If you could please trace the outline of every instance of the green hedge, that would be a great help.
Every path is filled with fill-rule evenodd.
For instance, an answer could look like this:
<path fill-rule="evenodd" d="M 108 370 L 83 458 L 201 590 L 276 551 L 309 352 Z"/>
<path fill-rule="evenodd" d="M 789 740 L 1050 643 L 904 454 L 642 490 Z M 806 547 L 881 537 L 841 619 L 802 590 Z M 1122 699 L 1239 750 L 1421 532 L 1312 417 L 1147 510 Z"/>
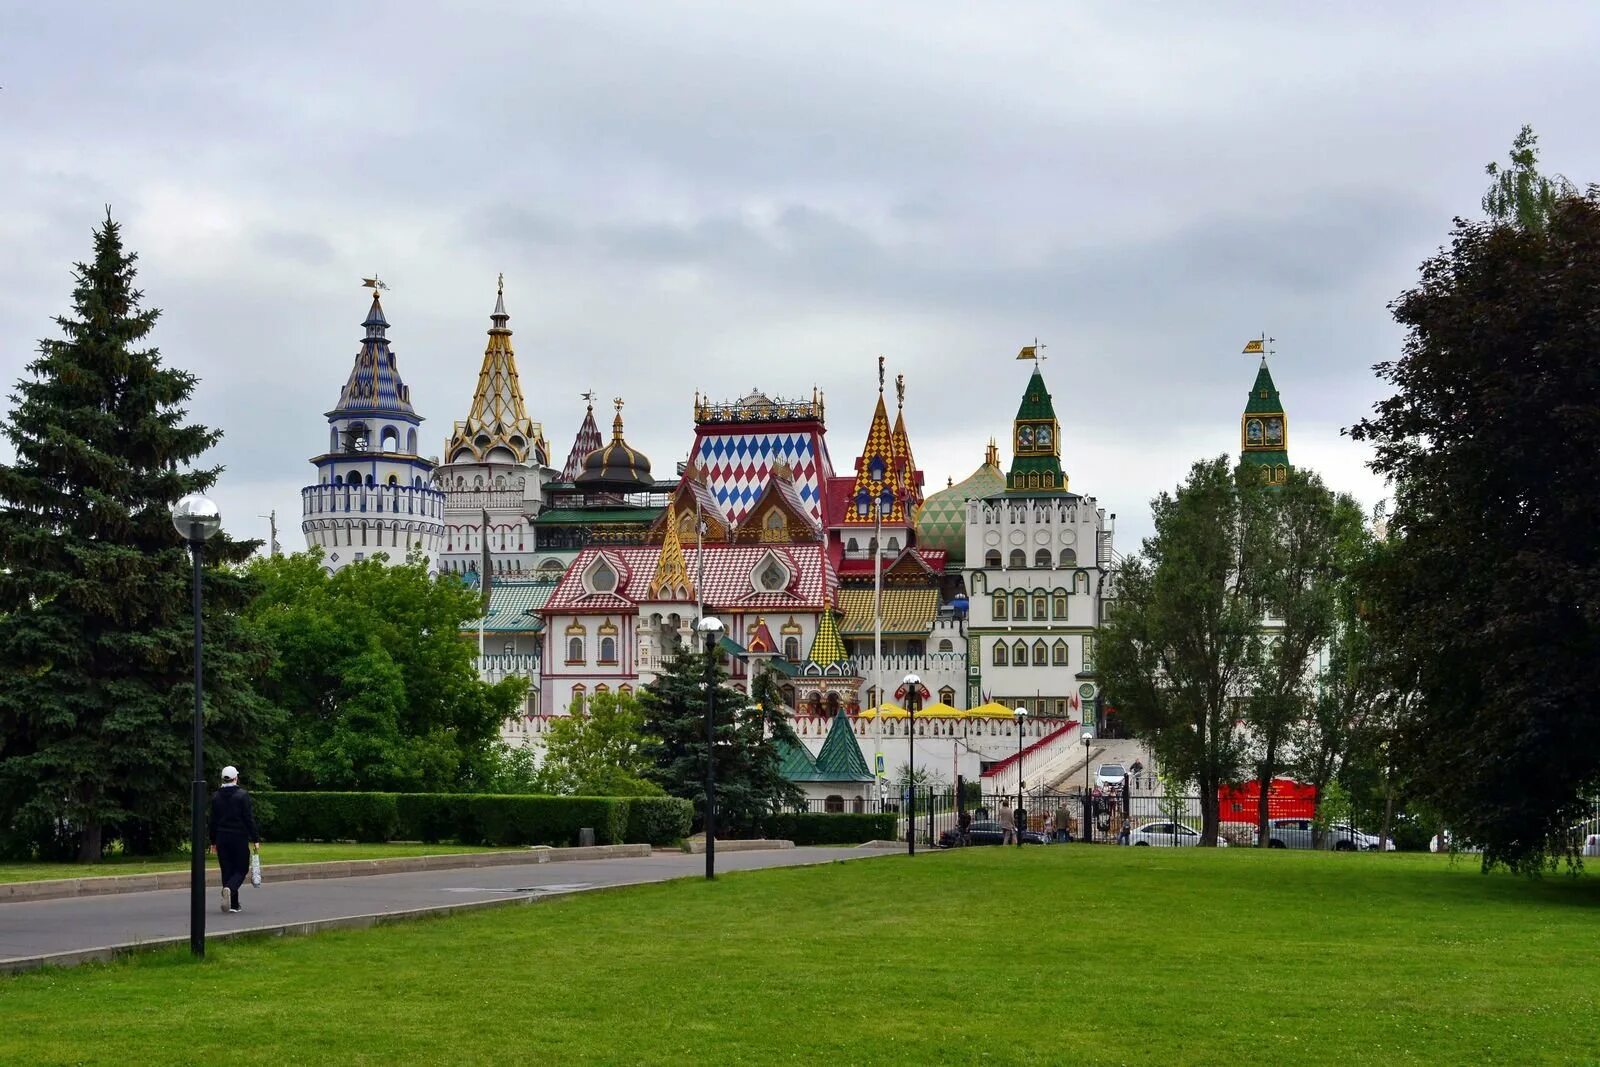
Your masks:
<path fill-rule="evenodd" d="M 269 840 L 353 840 L 362 841 L 415 840 L 430 843 L 453 839 L 465 844 L 566 846 L 577 844 L 580 828 L 593 828 L 598 844 L 637 843 L 668 844 L 687 835 L 693 809 L 690 801 L 667 797 L 568 797 L 529 795 L 282 792 L 258 794 L 258 815 L 263 835 Z"/>
<path fill-rule="evenodd" d="M 685 799 L 664 796 L 660 797 L 635 797 L 626 799 L 628 806 L 625 839 L 628 843 L 648 843 L 654 845 L 663 845 L 673 843 L 689 836 L 693 820 L 693 803 Z"/>
<path fill-rule="evenodd" d="M 893 814 L 822 813 L 780 813 L 769 817 L 766 822 L 767 837 L 790 841 L 797 845 L 857 844 L 874 840 L 894 840 L 897 836 L 897 817 Z"/>

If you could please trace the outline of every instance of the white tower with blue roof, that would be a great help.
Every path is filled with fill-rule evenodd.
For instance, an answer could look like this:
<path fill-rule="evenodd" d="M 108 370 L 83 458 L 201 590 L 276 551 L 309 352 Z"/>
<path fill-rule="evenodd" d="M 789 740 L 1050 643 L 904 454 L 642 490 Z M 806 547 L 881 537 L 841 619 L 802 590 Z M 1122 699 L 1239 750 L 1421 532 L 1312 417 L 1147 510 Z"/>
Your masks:
<path fill-rule="evenodd" d="M 443 535 L 444 494 L 432 486 L 433 462 L 417 455 L 418 432 L 422 419 L 412 407 L 409 390 L 402 381 L 386 333 L 388 326 L 376 287 L 364 326 L 365 334 L 351 372 L 334 409 L 326 413 L 329 424 L 328 451 L 310 459 L 317 470 L 317 483 L 302 489 L 303 527 L 308 546 L 323 548 L 325 566 L 330 572 L 381 552 L 393 563 L 403 562 L 414 548 L 423 552 L 431 569 L 435 566 Z"/>

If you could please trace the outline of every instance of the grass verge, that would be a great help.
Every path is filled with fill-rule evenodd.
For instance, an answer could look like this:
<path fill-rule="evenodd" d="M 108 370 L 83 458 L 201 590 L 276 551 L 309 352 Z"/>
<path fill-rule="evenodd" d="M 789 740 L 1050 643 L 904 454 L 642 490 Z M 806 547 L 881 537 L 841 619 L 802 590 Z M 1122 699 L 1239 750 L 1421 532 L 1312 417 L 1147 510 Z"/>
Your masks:
<path fill-rule="evenodd" d="M 1532 882 L 1425 855 L 1335 855 L 1293 851 L 1067 848 L 985 849 L 726 875 L 715 883 L 687 880 L 367 931 L 216 945 L 199 966 L 178 951 L 0 980 L 0 1062 L 162 1063 L 216 1061 L 245 1054 L 259 1062 L 439 1063 L 1313 1063 L 1570 1062 L 1591 1055 L 1600 979 L 1600 878 L 1560 876 Z"/>
<path fill-rule="evenodd" d="M 394 842 L 382 844 L 335 843 L 274 843 L 262 844 L 261 852 L 263 865 L 283 864 L 362 859 L 375 859 L 508 850 L 484 846 Z M 188 869 L 189 857 L 185 854 L 157 857 L 128 857 L 114 856 L 95 864 L 28 862 L 0 862 L 0 883 L 90 877 L 129 875 Z M 208 856 L 208 864 L 215 866 L 216 858 Z"/>

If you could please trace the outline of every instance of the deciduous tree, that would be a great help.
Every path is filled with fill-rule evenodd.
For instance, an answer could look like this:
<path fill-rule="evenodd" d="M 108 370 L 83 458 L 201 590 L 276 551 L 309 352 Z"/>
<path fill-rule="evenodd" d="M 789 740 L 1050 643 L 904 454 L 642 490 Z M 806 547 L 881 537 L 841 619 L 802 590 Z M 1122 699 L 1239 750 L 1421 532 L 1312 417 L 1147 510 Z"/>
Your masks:
<path fill-rule="evenodd" d="M 569 715 L 552 718 L 545 739 L 545 754 L 537 778 L 542 790 L 558 794 L 598 796 L 640 796 L 661 794 L 661 788 L 646 778 L 653 765 L 647 753 L 643 731 L 645 716 L 639 701 L 632 694 L 597 693 Z"/>
<path fill-rule="evenodd" d="M 1398 724 L 1396 759 L 1411 789 L 1447 820 L 1456 837 L 1483 846 L 1485 864 L 1530 871 L 1571 850 L 1567 831 L 1600 787 L 1600 471 L 1600 360 L 1600 198 L 1590 195 L 1556 200 L 1542 228 L 1457 222 L 1450 247 L 1423 263 L 1419 283 L 1392 306 L 1396 318 L 1408 331 L 1401 356 L 1376 368 L 1396 391 L 1351 433 L 1377 448 L 1373 467 L 1396 484 L 1393 540 L 1367 586 L 1379 640 L 1388 643 L 1415 674 L 1417 691 Z"/>

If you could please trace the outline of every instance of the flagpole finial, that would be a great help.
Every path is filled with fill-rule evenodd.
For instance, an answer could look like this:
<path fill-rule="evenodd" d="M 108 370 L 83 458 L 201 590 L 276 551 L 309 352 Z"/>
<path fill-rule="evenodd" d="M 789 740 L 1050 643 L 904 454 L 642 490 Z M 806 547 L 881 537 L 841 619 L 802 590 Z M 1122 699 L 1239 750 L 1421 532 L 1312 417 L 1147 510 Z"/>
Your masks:
<path fill-rule="evenodd" d="M 504 276 L 503 272 L 499 272 L 497 280 L 497 295 L 503 295 L 503 290 Z"/>
<path fill-rule="evenodd" d="M 905 394 L 905 379 L 903 373 L 899 373 L 896 378 L 897 396 L 897 405 L 903 409 Z"/>
<path fill-rule="evenodd" d="M 885 358 L 880 354 L 878 357 L 878 386 L 881 395 L 884 389 L 885 371 Z"/>

